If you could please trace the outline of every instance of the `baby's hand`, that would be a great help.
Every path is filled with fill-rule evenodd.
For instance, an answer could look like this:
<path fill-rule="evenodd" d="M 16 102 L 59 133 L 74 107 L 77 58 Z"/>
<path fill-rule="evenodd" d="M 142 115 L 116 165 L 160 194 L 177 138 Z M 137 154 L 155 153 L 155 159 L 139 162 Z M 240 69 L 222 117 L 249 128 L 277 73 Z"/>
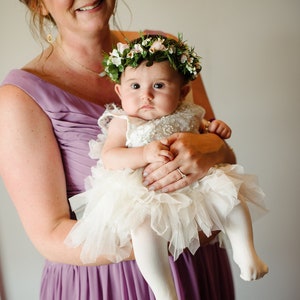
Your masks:
<path fill-rule="evenodd" d="M 167 145 L 162 144 L 160 141 L 154 141 L 144 146 L 144 150 L 143 153 L 144 159 L 147 163 L 162 162 L 166 163 L 174 159 L 174 156 Z"/>
<path fill-rule="evenodd" d="M 231 128 L 224 122 L 220 120 L 212 120 L 209 125 L 208 130 L 210 133 L 214 133 L 220 136 L 221 138 L 226 139 L 230 138 L 231 134 Z"/>

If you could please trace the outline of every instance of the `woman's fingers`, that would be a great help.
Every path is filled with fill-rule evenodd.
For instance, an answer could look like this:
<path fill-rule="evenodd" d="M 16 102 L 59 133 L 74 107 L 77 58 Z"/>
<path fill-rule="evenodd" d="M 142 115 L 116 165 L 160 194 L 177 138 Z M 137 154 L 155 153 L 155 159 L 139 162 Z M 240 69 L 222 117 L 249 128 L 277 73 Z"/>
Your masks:
<path fill-rule="evenodd" d="M 225 144 L 217 135 L 212 134 L 177 133 L 160 142 L 168 146 L 175 157 L 173 160 L 166 163 L 156 163 L 151 164 L 145 168 L 144 177 L 144 185 L 153 190 L 160 190 L 168 192 L 182 188 L 205 176 L 210 168 L 216 164 L 223 161 L 222 157 L 220 153 Z M 183 174 L 187 176 L 182 176 Z"/>

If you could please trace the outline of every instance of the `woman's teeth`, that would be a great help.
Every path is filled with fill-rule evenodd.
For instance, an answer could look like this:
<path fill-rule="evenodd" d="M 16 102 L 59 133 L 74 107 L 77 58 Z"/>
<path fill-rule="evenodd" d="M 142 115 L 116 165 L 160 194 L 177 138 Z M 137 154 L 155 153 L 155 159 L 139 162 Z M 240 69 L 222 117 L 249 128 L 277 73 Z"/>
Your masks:
<path fill-rule="evenodd" d="M 77 9 L 80 11 L 86 11 L 91 10 L 95 8 L 100 5 L 101 1 L 98 1 L 97 3 L 91 6 L 87 6 L 82 8 Z"/>

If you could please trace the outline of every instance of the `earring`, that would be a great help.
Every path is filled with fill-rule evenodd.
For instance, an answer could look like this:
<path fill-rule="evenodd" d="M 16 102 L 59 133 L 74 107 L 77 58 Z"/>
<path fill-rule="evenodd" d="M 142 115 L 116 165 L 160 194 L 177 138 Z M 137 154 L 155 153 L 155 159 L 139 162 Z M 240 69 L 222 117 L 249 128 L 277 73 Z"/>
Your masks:
<path fill-rule="evenodd" d="M 46 35 L 46 39 L 49 44 L 52 44 L 54 42 L 53 33 L 54 25 L 52 21 L 47 18 L 45 18 L 44 23 L 44 28 Z"/>
<path fill-rule="evenodd" d="M 53 43 L 53 35 L 52 37 L 51 33 L 48 33 L 46 38 L 48 43 L 51 44 Z"/>

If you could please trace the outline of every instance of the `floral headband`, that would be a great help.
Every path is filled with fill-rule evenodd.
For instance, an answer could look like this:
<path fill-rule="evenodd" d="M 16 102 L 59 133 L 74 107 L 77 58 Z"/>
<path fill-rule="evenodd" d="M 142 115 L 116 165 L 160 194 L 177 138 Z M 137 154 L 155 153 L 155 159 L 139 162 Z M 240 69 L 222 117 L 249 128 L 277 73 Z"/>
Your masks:
<path fill-rule="evenodd" d="M 182 41 L 182 35 L 178 35 L 178 40 L 167 38 L 161 35 L 145 35 L 127 44 L 124 44 L 119 42 L 115 48 L 108 54 L 104 54 L 104 58 L 103 62 L 105 74 L 109 76 L 111 80 L 118 83 L 120 80 L 121 75 L 128 66 L 135 68 L 139 66 L 143 61 L 147 61 L 147 66 L 151 66 L 155 62 L 169 61 L 171 66 L 181 74 L 187 82 L 195 79 L 201 70 L 200 57 L 194 52 L 194 48 L 190 48 L 186 43 Z"/>

